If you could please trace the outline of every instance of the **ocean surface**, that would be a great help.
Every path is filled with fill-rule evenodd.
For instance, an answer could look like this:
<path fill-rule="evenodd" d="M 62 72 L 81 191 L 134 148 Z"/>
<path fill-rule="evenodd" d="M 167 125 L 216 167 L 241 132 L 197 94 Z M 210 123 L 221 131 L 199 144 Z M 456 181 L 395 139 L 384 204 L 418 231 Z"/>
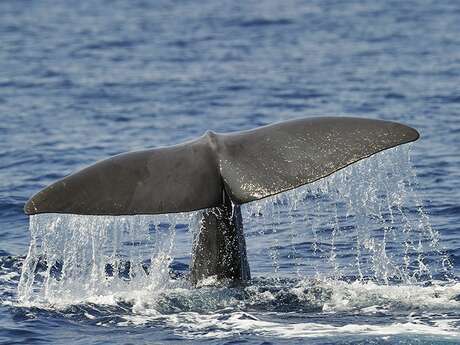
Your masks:
<path fill-rule="evenodd" d="M 456 0 L 357 1 L 136 1 L 5 1 L 0 3 L 0 344 L 460 344 L 460 2 Z M 247 286 L 229 287 L 209 284 L 193 290 L 186 279 L 198 213 L 158 216 L 104 217 L 57 215 L 24 216 L 23 205 L 31 195 L 52 182 L 91 163 L 122 152 L 178 143 L 200 136 L 209 128 L 218 132 L 240 131 L 282 120 L 321 115 L 367 117 L 401 122 L 418 129 L 422 137 L 417 142 L 380 153 L 317 183 L 243 207 L 248 256 L 253 279 Z"/>

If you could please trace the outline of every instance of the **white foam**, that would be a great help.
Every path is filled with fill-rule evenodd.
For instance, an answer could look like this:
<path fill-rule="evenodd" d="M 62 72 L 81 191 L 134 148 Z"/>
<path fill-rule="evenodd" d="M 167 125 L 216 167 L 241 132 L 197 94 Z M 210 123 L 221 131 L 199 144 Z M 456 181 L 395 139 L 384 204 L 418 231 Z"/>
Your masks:
<path fill-rule="evenodd" d="M 460 302 L 455 299 L 460 293 L 460 283 L 456 283 L 447 285 L 438 285 L 434 284 L 428 287 L 413 285 L 397 285 L 393 286 L 383 285 L 378 285 L 372 282 L 363 283 L 359 282 L 347 283 L 339 281 L 327 281 L 324 286 L 329 286 L 333 292 L 330 301 L 324 304 L 323 310 L 329 312 L 360 310 L 366 313 L 378 311 L 404 311 L 411 310 L 435 312 L 438 310 L 444 311 L 460 309 Z"/>
<path fill-rule="evenodd" d="M 261 317 L 245 312 L 234 312 L 223 316 L 216 314 L 205 314 L 192 312 L 169 315 L 162 315 L 161 320 L 170 328 L 175 329 L 177 334 L 186 338 L 194 339 L 205 338 L 223 338 L 232 337 L 243 332 L 261 336 L 281 338 L 311 338 L 345 336 L 383 336 L 402 335 L 433 336 L 454 339 L 460 339 L 460 330 L 452 324 L 460 320 L 451 320 L 447 322 L 432 320 L 434 325 L 424 324 L 417 322 L 398 322 L 382 324 L 351 324 L 338 326 L 326 323 L 308 322 L 277 322 L 260 320 Z M 126 321 L 119 324 L 124 326 L 135 325 L 140 325 L 146 322 L 145 316 L 128 316 Z M 159 317 L 149 317 L 149 322 Z"/>
<path fill-rule="evenodd" d="M 458 327 L 460 319 L 454 317 L 460 308 L 460 303 L 455 298 L 460 295 L 460 283 L 455 283 L 425 287 L 419 286 L 380 286 L 373 283 L 353 283 L 349 284 L 339 281 L 312 282 L 300 281 L 289 289 L 278 291 L 282 294 L 294 293 L 300 298 L 290 307 L 295 308 L 308 307 L 313 303 L 323 302 L 323 311 L 308 314 L 310 319 L 324 320 L 320 322 L 272 321 L 279 319 L 283 321 L 285 313 L 265 311 L 259 308 L 252 312 L 238 311 L 242 309 L 254 310 L 254 303 L 272 301 L 276 299 L 273 293 L 266 291 L 254 294 L 257 287 L 247 287 L 247 297 L 243 300 L 236 300 L 227 295 L 226 303 L 220 294 L 215 295 L 217 289 L 213 290 L 196 291 L 184 289 L 175 289 L 165 292 L 168 296 L 173 295 L 189 301 L 183 304 L 197 303 L 203 308 L 207 304 L 212 306 L 210 311 L 178 311 L 174 313 L 161 313 L 153 300 L 147 303 L 138 303 L 134 309 L 136 313 L 124 316 L 125 321 L 119 323 L 120 326 L 141 325 L 154 321 L 160 322 L 181 336 L 188 338 L 222 338 L 231 337 L 243 332 L 264 336 L 284 338 L 306 338 L 355 335 L 362 336 L 421 335 L 460 339 L 460 331 Z M 308 288 L 331 290 L 330 297 L 312 302 Z M 341 322 L 337 315 L 346 315 L 351 312 L 356 323 L 346 325 L 333 323 Z M 301 320 L 302 314 L 291 312 L 291 316 L 300 316 L 296 320 Z M 217 297 L 221 299 L 218 303 L 209 301 Z M 369 319 L 374 320 L 376 324 L 369 323 Z M 398 321 L 387 322 L 396 318 Z M 381 317 L 386 315 L 392 318 Z M 217 304 L 212 308 L 213 303 Z"/>

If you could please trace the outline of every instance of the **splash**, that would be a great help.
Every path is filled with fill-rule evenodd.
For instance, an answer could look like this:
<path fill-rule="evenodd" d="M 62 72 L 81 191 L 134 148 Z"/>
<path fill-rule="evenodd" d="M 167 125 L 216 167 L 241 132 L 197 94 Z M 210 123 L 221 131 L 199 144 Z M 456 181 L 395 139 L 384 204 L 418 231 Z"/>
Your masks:
<path fill-rule="evenodd" d="M 176 229 L 189 227 L 189 223 L 194 222 L 193 214 L 119 217 L 43 214 L 30 217 L 31 244 L 23 266 L 21 278 L 18 287 L 18 299 L 23 302 L 47 303 L 64 305 L 91 301 L 98 296 L 122 297 L 135 292 L 154 294 L 167 286 L 170 280 L 169 265 L 173 258 L 173 252 Z"/>
<path fill-rule="evenodd" d="M 412 284 L 422 281 L 433 281 L 433 276 L 448 275 L 450 264 L 440 245 L 438 233 L 432 228 L 415 191 L 417 187 L 414 171 L 411 167 L 409 157 L 410 145 L 381 152 L 370 159 L 358 162 L 322 180 L 276 196 L 246 205 L 242 208 L 246 234 L 265 241 L 273 276 L 277 279 L 281 278 L 284 266 L 290 267 L 300 280 L 311 276 L 312 269 L 317 280 L 329 280 L 372 281 L 385 284 L 394 283 Z M 30 221 L 31 242 L 18 287 L 18 298 L 21 302 L 60 305 L 123 299 L 153 300 L 166 289 L 188 287 L 186 280 L 172 280 L 169 267 L 173 259 L 176 229 L 196 231 L 200 212 L 179 214 L 121 217 L 65 215 L 53 214 L 31 216 Z M 250 257 L 252 241 L 248 238 L 248 251 Z M 256 267 L 253 272 L 260 273 Z"/>
<path fill-rule="evenodd" d="M 250 204 L 244 205 L 245 228 L 257 228 L 260 233 L 272 238 L 269 250 L 275 276 L 279 271 L 279 250 L 289 247 L 290 253 L 287 257 L 299 277 L 310 274 L 313 267 L 316 277 L 322 279 L 327 278 L 340 279 L 347 277 L 353 280 L 372 280 L 386 284 L 397 281 L 407 284 L 447 277 L 452 266 L 439 241 L 439 234 L 432 227 L 416 192 L 417 184 L 415 172 L 410 163 L 410 144 L 382 152 L 369 159 L 363 160 L 314 183 Z M 287 238 L 290 243 L 286 246 L 280 246 L 280 242 L 285 243 Z"/>
<path fill-rule="evenodd" d="M 458 316 L 460 284 L 423 286 L 411 285 L 378 285 L 372 282 L 358 282 L 348 283 L 343 281 L 313 282 L 306 279 L 300 281 L 292 279 L 281 280 L 256 278 L 251 285 L 241 289 L 221 288 L 210 288 L 183 290 L 169 290 L 155 301 L 136 309 L 136 315 L 124 315 L 118 325 L 127 327 L 162 323 L 169 329 L 174 329 L 176 334 L 189 339 L 203 339 L 228 338 L 238 336 L 241 332 L 279 338 L 301 338 L 371 336 L 403 336 L 426 335 L 458 340 L 460 336 L 459 328 L 460 322 Z"/>

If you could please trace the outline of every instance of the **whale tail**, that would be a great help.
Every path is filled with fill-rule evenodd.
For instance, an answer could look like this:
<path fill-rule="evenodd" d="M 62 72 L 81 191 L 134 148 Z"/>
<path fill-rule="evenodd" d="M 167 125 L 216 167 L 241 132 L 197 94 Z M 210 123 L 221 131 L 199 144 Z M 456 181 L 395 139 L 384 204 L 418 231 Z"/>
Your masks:
<path fill-rule="evenodd" d="M 121 154 L 101 161 L 54 183 L 36 194 L 26 203 L 24 210 L 29 215 L 40 213 L 60 213 L 102 215 L 156 214 L 182 212 L 217 207 L 224 204 L 223 191 L 227 193 L 233 204 L 243 204 L 307 184 L 329 175 L 353 163 L 386 149 L 417 140 L 419 135 L 416 130 L 401 124 L 386 121 L 344 117 L 316 117 L 282 122 L 251 130 L 227 134 L 207 133 L 196 140 L 173 146 Z"/>
<path fill-rule="evenodd" d="M 127 153 L 108 158 L 60 180 L 34 195 L 25 205 L 25 213 L 30 215 L 40 213 L 61 213 L 99 215 L 155 214 L 181 212 L 203 209 L 201 225 L 193 247 L 191 270 L 192 285 L 198 285 L 204 279 L 215 277 L 218 281 L 243 282 L 250 279 L 241 214 L 239 205 L 266 197 L 313 182 L 349 165 L 383 150 L 416 140 L 420 137 L 415 129 L 393 122 L 353 118 L 320 117 L 288 121 L 246 131 L 227 134 L 207 133 L 196 140 L 174 146 Z"/>

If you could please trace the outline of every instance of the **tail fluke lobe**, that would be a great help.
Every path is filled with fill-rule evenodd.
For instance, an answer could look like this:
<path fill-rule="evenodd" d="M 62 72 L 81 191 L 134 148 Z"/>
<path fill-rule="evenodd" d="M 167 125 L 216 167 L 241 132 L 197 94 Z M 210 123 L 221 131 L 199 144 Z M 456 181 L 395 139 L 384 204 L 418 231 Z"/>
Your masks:
<path fill-rule="evenodd" d="M 222 201 L 222 182 L 213 153 L 205 136 L 195 141 L 175 146 L 121 154 L 99 162 L 58 181 L 34 195 L 25 205 L 25 214 L 48 213 L 60 213 L 98 215 L 121 215 L 170 213 L 190 211 L 221 205 Z"/>
<path fill-rule="evenodd" d="M 387 121 L 345 117 L 317 117 L 283 122 L 243 132 L 219 136 L 219 150 L 218 155 L 222 177 L 232 200 L 236 203 L 240 204 L 256 200 L 307 184 L 329 175 L 353 163 L 386 149 L 417 140 L 419 135 L 416 130 L 401 124 Z"/>
<path fill-rule="evenodd" d="M 122 154 L 97 163 L 65 178 L 44 189 L 32 197 L 25 206 L 25 214 L 48 213 L 60 213 L 106 215 L 152 214 L 183 212 L 215 207 L 223 204 L 223 189 L 236 205 L 259 199 L 315 181 L 349 165 L 383 150 L 416 140 L 419 136 L 416 130 L 394 122 L 344 117 L 320 117 L 301 119 L 279 123 L 247 131 L 227 134 L 208 133 L 197 140 L 175 146 Z"/>

